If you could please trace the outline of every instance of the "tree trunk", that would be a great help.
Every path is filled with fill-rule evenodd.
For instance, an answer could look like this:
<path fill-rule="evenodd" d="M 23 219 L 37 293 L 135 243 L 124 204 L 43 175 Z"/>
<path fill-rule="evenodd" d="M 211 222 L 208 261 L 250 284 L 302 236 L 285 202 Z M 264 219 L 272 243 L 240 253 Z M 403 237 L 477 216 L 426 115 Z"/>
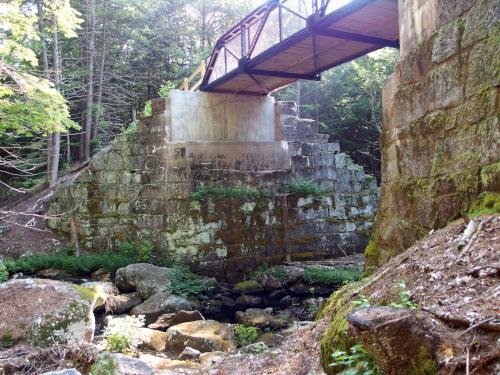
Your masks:
<path fill-rule="evenodd" d="M 93 95 L 93 82 L 94 64 L 93 59 L 94 55 L 95 21 L 95 9 L 94 0 L 86 0 L 87 8 L 87 23 L 88 27 L 87 38 L 87 90 L 85 110 L 84 140 L 83 154 L 83 158 L 85 161 L 90 159 L 90 149 L 92 126 L 92 117 Z"/>
<path fill-rule="evenodd" d="M 106 58 L 106 37 L 107 15 L 107 1 L 105 0 L 103 4 L 104 8 L 102 32 L 102 50 L 100 66 L 98 85 L 97 100 L 97 106 L 98 112 L 96 113 L 92 129 L 91 139 L 93 140 L 96 138 L 98 125 L 98 121 L 101 115 L 102 95 L 103 89 L 104 73 Z"/>
<path fill-rule="evenodd" d="M 53 140 L 53 145 L 51 155 L 52 162 L 50 166 L 49 179 L 49 186 L 51 187 L 55 185 L 57 181 L 60 157 L 60 141 L 61 137 L 59 132 L 55 132 L 52 136 Z M 55 16 L 53 16 L 53 25 L 54 29 L 53 36 L 53 62 L 54 78 L 55 86 L 58 92 L 60 92 L 60 85 L 61 81 L 60 74 L 60 57 L 59 46 L 58 25 L 57 20 Z"/>
<path fill-rule="evenodd" d="M 47 46 L 45 38 L 45 30 L 43 8 L 43 4 L 42 0 L 37 0 L 37 7 L 38 17 L 39 31 L 41 35 L 40 42 L 41 40 L 42 55 L 43 77 L 48 80 L 50 80 L 50 74 L 49 70 L 48 59 Z M 50 186 L 53 186 L 53 181 L 52 174 L 54 167 L 54 154 L 55 150 L 54 145 L 54 134 L 49 134 L 47 137 L 47 174 L 49 181 Z M 57 174 L 56 177 L 57 180 Z"/>
<path fill-rule="evenodd" d="M 299 81 L 297 81 L 296 86 L 296 99 L 295 99 L 297 106 L 297 116 L 300 117 L 300 110 L 301 92 L 301 82 Z"/>

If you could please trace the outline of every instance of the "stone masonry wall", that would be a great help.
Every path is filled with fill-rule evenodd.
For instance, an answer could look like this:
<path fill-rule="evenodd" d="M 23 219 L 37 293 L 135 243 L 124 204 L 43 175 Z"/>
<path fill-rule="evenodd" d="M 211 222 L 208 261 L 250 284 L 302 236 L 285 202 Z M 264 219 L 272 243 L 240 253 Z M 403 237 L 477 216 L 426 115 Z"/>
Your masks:
<path fill-rule="evenodd" d="M 378 192 L 375 179 L 367 175 L 344 154 L 340 153 L 338 143 L 327 143 L 327 136 L 318 134 L 314 121 L 298 119 L 295 103 L 280 103 L 283 142 L 165 142 L 165 112 L 169 110 L 169 100 L 160 99 L 153 102 L 153 117 L 142 119 L 138 133 L 123 134 L 107 149 L 94 156 L 89 166 L 83 170 L 69 183 L 59 188 L 50 207 L 50 214 L 67 213 L 63 217 L 51 220 L 49 225 L 58 232 L 69 233 L 69 220 L 78 222 L 80 244 L 95 250 L 112 248 L 129 239 L 150 241 L 154 246 L 156 258 L 175 259 L 181 257 L 197 272 L 214 275 L 220 279 L 237 280 L 246 272 L 265 263 L 272 264 L 286 260 L 307 260 L 338 256 L 362 251 L 368 240 L 375 210 Z M 261 194 L 221 199 L 208 195 L 203 199 L 194 199 L 193 192 L 201 186 L 239 187 L 243 192 L 248 187 L 256 188 Z M 283 183 L 293 180 L 312 179 L 325 190 L 320 195 L 289 194 L 283 188 Z"/>
<path fill-rule="evenodd" d="M 381 137 L 382 161 L 381 196 L 372 240 L 366 251 L 368 268 L 375 267 L 386 262 L 389 257 L 402 251 L 433 229 L 440 227 L 469 209 L 484 191 L 500 191 L 500 162 L 499 88 L 500 80 L 500 1 L 494 0 L 399 0 L 400 18 L 401 59 L 393 76 L 386 82 L 383 93 L 383 133 Z"/>

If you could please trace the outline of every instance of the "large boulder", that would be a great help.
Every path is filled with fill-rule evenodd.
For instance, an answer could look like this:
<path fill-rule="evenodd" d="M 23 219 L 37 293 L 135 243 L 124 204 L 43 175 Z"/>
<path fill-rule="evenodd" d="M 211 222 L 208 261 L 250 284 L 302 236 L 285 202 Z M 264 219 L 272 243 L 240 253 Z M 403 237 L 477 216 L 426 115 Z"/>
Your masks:
<path fill-rule="evenodd" d="M 129 265 L 123 268 L 118 269 L 116 273 L 115 284 L 121 292 L 131 292 L 136 291 L 140 293 L 143 299 L 147 299 L 156 293 L 169 290 L 171 285 L 171 270 L 168 268 L 155 266 L 147 263 L 139 263 Z"/>
<path fill-rule="evenodd" d="M 168 337 L 167 339 L 166 350 L 176 353 L 181 353 L 187 346 L 202 352 L 223 351 L 228 352 L 236 349 L 237 346 L 233 330 L 230 324 L 226 324 L 211 320 L 200 320 L 180 324 L 169 328 L 167 331 Z"/>
<path fill-rule="evenodd" d="M 63 344 L 77 343 L 84 341 L 89 342 L 93 339 L 94 325 L 93 310 L 97 296 L 89 289 L 76 285 L 60 281 L 41 279 L 15 279 L 0 285 L 0 345 L 5 347 L 19 342 L 23 342 L 42 347 L 49 346 L 56 343 Z"/>
<path fill-rule="evenodd" d="M 140 292 L 132 292 L 134 293 L 129 293 L 112 296 L 107 299 L 105 306 L 106 310 L 113 313 L 113 314 L 117 315 L 125 313 L 129 311 L 134 307 L 138 305 L 143 301 Z"/>
<path fill-rule="evenodd" d="M 183 323 L 193 321 L 201 320 L 205 320 L 202 314 L 197 310 L 189 311 L 182 310 L 175 313 L 170 313 L 159 316 L 157 320 L 153 323 L 147 326 L 150 328 L 157 330 L 165 330 L 172 326 Z"/>
<path fill-rule="evenodd" d="M 258 327 L 264 329 L 264 328 L 277 329 L 283 328 L 287 325 L 285 322 L 277 318 L 272 315 L 265 309 L 250 308 L 245 311 L 246 312 L 238 311 L 235 314 L 235 318 L 237 322 L 246 326 Z"/>
<path fill-rule="evenodd" d="M 104 307 L 108 299 L 115 295 L 115 289 L 111 282 L 93 281 L 81 284 L 81 286 L 91 290 L 95 293 L 96 301 L 94 305 L 94 309 L 96 309 Z"/>
<path fill-rule="evenodd" d="M 164 292 L 158 292 L 139 305 L 131 309 L 130 314 L 133 315 L 144 315 L 146 324 L 150 324 L 156 321 L 160 315 L 168 313 L 175 313 L 182 310 L 192 310 L 192 304 L 184 298 Z"/>

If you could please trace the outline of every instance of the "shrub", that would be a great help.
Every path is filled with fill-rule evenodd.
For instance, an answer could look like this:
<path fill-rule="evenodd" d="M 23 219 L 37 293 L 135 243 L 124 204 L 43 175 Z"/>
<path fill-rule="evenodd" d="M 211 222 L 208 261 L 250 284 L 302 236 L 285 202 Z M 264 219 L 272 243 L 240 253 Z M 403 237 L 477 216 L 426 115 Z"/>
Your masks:
<path fill-rule="evenodd" d="M 141 343 L 140 332 L 138 329 L 144 326 L 144 316 L 141 315 L 137 317 L 131 316 L 127 316 L 119 318 L 115 318 L 111 316 L 107 316 L 107 325 L 103 335 L 108 350 L 115 352 L 122 352 L 126 349 L 131 348 L 136 348 Z"/>
<path fill-rule="evenodd" d="M 399 302 L 390 302 L 389 306 L 397 308 L 406 308 L 412 310 L 414 310 L 418 308 L 417 304 L 416 304 L 410 300 L 410 291 L 406 289 L 406 286 L 404 282 L 400 282 L 398 285 L 399 290 L 398 292 Z"/>
<path fill-rule="evenodd" d="M 287 183 L 283 183 L 282 190 L 284 193 L 288 193 L 295 194 L 305 196 L 319 196 L 325 193 L 325 189 L 321 187 L 314 181 L 310 179 L 306 179 L 302 180 L 293 180 Z"/>
<path fill-rule="evenodd" d="M 151 262 L 152 255 L 153 251 L 153 245 L 148 241 L 135 241 L 130 239 L 127 241 L 123 242 L 118 245 L 118 251 L 128 257 L 137 259 L 137 261 L 143 263 L 147 263 Z"/>
<path fill-rule="evenodd" d="M 238 324 L 234 327 L 234 329 L 235 337 L 238 344 L 238 346 L 244 346 L 254 343 L 258 336 L 258 333 L 257 328 L 253 327 L 248 327 L 244 325 Z"/>
<path fill-rule="evenodd" d="M 0 262 L 0 283 L 7 281 L 9 277 L 9 272 L 8 272 L 7 268 L 4 263 Z"/>
<path fill-rule="evenodd" d="M 107 347 L 111 352 L 117 352 L 122 353 L 125 349 L 129 348 L 130 344 L 128 339 L 125 335 L 118 333 L 113 333 L 108 336 L 107 339 L 108 344 Z"/>
<path fill-rule="evenodd" d="M 264 274 L 265 273 L 271 274 L 272 275 L 278 279 L 279 279 L 281 283 L 285 283 L 288 282 L 288 274 L 283 266 L 274 266 L 270 267 L 266 264 L 260 266 L 253 272 L 249 274 L 250 278 L 254 278 Z"/>
<path fill-rule="evenodd" d="M 170 273 L 171 277 L 171 281 L 170 292 L 174 294 L 185 298 L 191 295 L 196 295 L 201 293 L 206 290 L 206 284 L 196 275 L 191 272 L 187 266 L 177 264 L 172 267 L 172 269 Z"/>
<path fill-rule="evenodd" d="M 331 354 L 333 361 L 329 366 L 332 367 L 336 367 L 341 366 L 348 369 L 341 373 L 345 375 L 377 375 L 381 374 L 374 360 L 367 351 L 362 344 L 356 344 L 350 348 L 349 353 L 342 351 L 337 351 Z"/>
<path fill-rule="evenodd" d="M 347 268 L 343 269 L 333 269 L 317 267 L 306 267 L 304 274 L 304 280 L 308 283 L 312 284 L 317 283 L 338 285 L 342 285 L 348 282 L 359 280 L 362 276 L 362 272 L 356 269 Z"/>

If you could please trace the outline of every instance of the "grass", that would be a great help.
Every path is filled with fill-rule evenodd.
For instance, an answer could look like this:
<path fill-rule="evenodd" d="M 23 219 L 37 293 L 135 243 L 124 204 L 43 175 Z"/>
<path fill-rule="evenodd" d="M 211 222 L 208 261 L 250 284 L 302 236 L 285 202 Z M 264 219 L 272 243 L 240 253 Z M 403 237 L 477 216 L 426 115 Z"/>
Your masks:
<path fill-rule="evenodd" d="M 261 192 L 255 188 L 250 186 L 235 186 L 227 187 L 215 185 L 203 185 L 196 188 L 192 194 L 192 198 L 198 201 L 203 202 L 208 200 L 208 198 L 212 198 L 213 200 L 218 201 L 229 199 L 252 200 L 257 200 L 261 196 Z"/>
<path fill-rule="evenodd" d="M 332 269 L 317 267 L 306 267 L 304 274 L 304 280 L 310 284 L 315 284 L 315 283 L 336 285 L 340 286 L 346 283 L 358 280 L 362 278 L 363 274 L 362 272 L 356 269 L 347 268 L 343 269 Z"/>
<path fill-rule="evenodd" d="M 492 192 L 483 192 L 478 198 L 477 202 L 474 203 L 468 212 L 468 216 L 472 217 L 481 216 L 479 215 L 500 214 L 500 193 Z"/>

